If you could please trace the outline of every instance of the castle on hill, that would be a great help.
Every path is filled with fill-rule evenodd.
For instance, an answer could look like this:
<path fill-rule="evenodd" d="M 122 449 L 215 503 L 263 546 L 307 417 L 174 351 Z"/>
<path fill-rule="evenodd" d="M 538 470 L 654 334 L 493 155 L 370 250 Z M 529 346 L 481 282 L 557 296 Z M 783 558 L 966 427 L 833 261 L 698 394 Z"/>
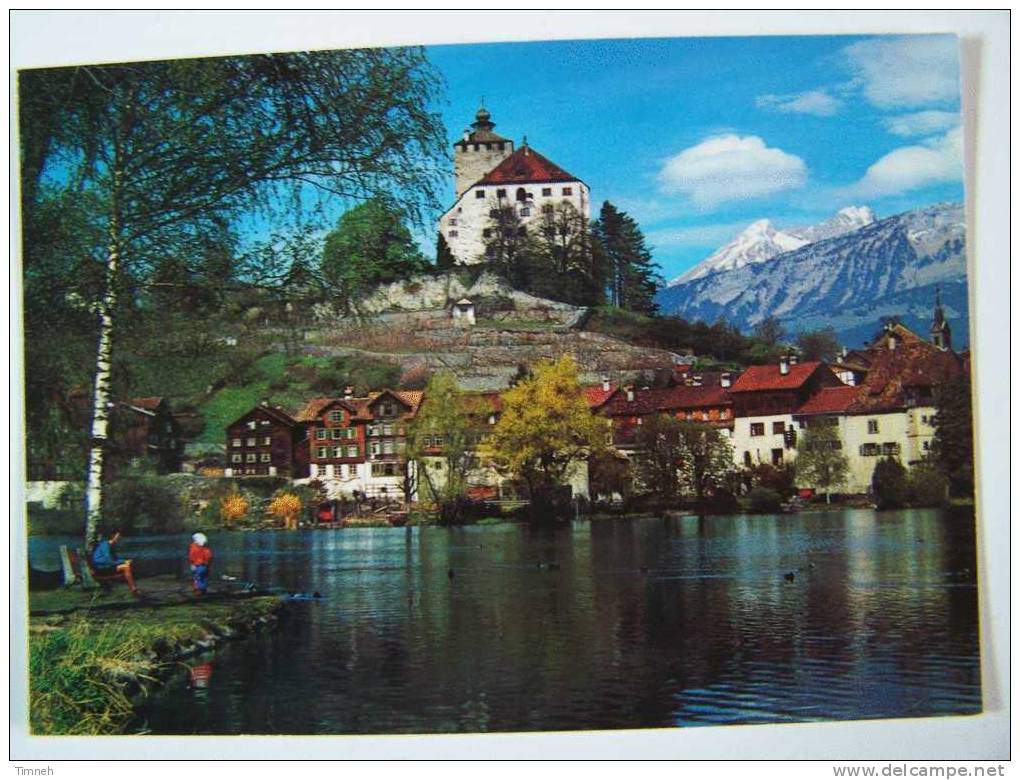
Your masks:
<path fill-rule="evenodd" d="M 528 146 L 526 138 L 515 151 L 513 141 L 493 132 L 495 124 L 486 108 L 480 107 L 470 128 L 466 128 L 462 139 L 454 143 L 455 202 L 439 220 L 439 228 L 458 264 L 472 264 L 484 261 L 486 241 L 493 227 L 493 218 L 501 208 L 514 207 L 524 229 L 544 212 L 563 202 L 569 202 L 587 221 L 590 217 L 590 191 L 585 183 Z"/>

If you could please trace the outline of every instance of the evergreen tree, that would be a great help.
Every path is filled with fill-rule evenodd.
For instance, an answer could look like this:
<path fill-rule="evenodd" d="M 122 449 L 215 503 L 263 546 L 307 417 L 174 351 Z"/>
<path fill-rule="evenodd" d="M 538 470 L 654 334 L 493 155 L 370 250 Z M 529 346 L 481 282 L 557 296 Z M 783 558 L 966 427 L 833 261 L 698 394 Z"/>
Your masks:
<path fill-rule="evenodd" d="M 623 309 L 652 315 L 658 310 L 653 298 L 660 280 L 657 274 L 657 267 L 645 243 L 644 237 L 635 220 L 606 201 L 601 208 L 599 219 L 594 223 L 594 233 L 601 244 L 607 270 L 610 303 Z"/>
<path fill-rule="evenodd" d="M 441 232 L 437 234 L 436 255 L 435 264 L 437 269 L 446 270 L 453 268 L 456 264 L 456 259 L 449 247 L 448 243 Z"/>
<path fill-rule="evenodd" d="M 934 417 L 935 435 L 933 445 L 933 454 L 943 473 L 949 480 L 952 494 L 959 496 L 972 496 L 974 491 L 974 437 L 970 382 L 966 375 L 942 385 L 936 391 L 936 413 Z"/>

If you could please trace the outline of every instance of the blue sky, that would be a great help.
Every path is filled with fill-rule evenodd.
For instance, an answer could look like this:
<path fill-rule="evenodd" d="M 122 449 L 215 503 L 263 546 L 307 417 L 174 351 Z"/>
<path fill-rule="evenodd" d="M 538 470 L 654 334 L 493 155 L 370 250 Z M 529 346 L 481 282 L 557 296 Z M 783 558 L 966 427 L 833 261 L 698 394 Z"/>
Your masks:
<path fill-rule="evenodd" d="M 596 209 L 606 199 L 638 219 L 666 279 L 681 274 L 757 219 L 768 218 L 780 228 L 820 221 L 846 205 L 868 205 L 881 217 L 932 203 L 963 199 L 957 44 L 955 36 L 835 37 L 779 37 L 646 39 L 441 46 L 426 49 L 447 80 L 447 101 L 441 110 L 452 143 L 472 119 L 483 95 L 500 134 L 529 144 L 590 185 Z M 452 170 L 444 203 L 453 202 Z"/>

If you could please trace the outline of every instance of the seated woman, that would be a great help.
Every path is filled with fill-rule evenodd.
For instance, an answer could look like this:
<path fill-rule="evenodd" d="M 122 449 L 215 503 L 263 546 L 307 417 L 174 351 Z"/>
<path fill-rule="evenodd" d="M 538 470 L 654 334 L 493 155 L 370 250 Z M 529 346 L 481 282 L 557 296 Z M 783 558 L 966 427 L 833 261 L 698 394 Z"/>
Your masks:
<path fill-rule="evenodd" d="M 105 539 L 101 533 L 91 555 L 91 562 L 96 574 L 103 577 L 122 576 L 133 595 L 139 595 L 132 571 L 132 561 L 117 557 L 114 548 L 121 536 L 120 530 L 114 530 Z"/>

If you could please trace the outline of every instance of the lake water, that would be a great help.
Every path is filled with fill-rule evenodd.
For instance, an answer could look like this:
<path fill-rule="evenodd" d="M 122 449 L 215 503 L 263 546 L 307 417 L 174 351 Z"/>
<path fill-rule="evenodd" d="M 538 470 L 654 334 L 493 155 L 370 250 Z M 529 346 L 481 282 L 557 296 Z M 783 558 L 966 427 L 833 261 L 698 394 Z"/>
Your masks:
<path fill-rule="evenodd" d="M 215 572 L 295 591 L 319 591 L 324 600 L 288 603 L 275 632 L 226 645 L 212 657 L 208 687 L 193 689 L 176 678 L 142 712 L 145 729 L 164 734 L 305 734 L 524 731 L 762 723 L 975 713 L 981 709 L 973 512 L 969 510 L 884 512 L 843 510 L 778 517 L 758 516 L 600 521 L 544 530 L 512 525 L 447 529 L 370 529 L 212 534 Z M 143 571 L 183 571 L 183 536 L 129 539 L 123 546 Z M 52 556 L 53 539 L 32 541 L 35 559 Z"/>

